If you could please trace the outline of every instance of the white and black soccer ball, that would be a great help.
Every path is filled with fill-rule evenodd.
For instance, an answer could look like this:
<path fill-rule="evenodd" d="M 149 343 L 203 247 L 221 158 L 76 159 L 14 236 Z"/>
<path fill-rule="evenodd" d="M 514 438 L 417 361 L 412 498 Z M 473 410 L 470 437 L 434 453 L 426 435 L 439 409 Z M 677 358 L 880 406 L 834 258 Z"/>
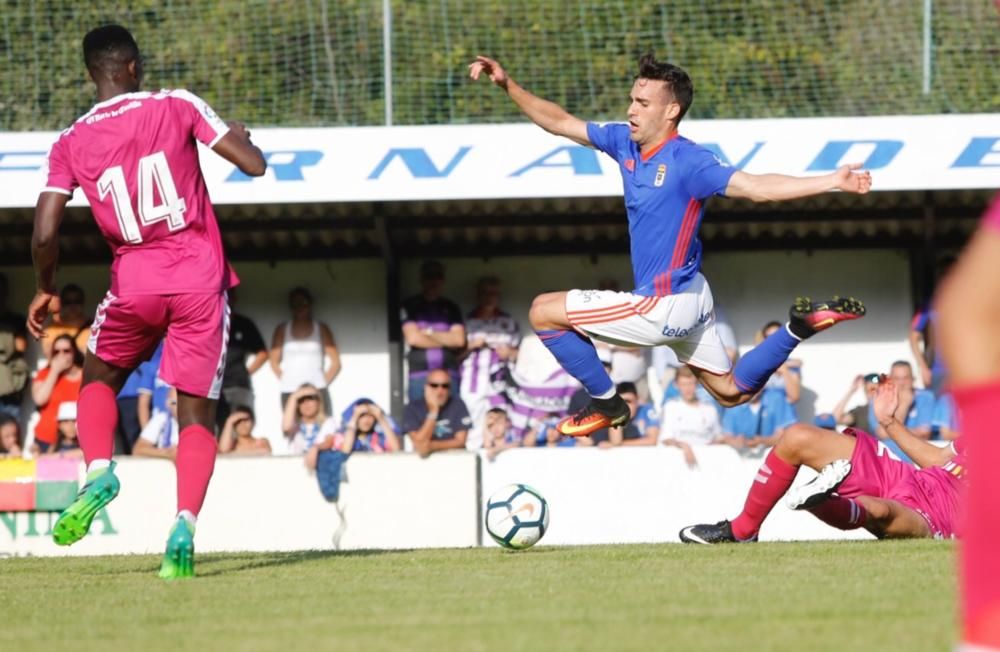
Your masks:
<path fill-rule="evenodd" d="M 531 547 L 540 540 L 547 530 L 549 522 L 549 510 L 547 502 L 538 491 L 524 484 L 513 484 L 504 487 L 493 493 L 487 501 L 485 513 L 485 527 L 492 539 L 502 547 L 515 550 L 521 550 Z"/>

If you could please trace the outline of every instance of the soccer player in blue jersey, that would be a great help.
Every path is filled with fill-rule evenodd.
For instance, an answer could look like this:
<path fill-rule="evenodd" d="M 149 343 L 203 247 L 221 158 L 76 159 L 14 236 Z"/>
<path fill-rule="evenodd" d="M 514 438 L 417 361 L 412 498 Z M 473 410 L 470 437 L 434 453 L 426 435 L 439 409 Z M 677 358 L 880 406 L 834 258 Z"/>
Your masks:
<path fill-rule="evenodd" d="M 863 194 L 871 188 L 871 174 L 859 171 L 860 165 L 846 165 L 827 175 L 810 177 L 747 174 L 724 164 L 708 150 L 677 134 L 677 127 L 693 100 L 693 85 L 686 71 L 647 54 L 640 59 L 638 74 L 632 86 L 626 124 L 600 125 L 583 121 L 556 104 L 533 95 L 516 83 L 497 61 L 480 55 L 468 68 L 474 81 L 485 75 L 508 95 L 529 118 L 546 131 L 603 151 L 620 165 L 628 217 L 635 288 L 632 292 L 576 290 L 543 294 L 535 298 L 528 317 L 540 338 L 566 370 L 580 381 L 593 399 L 587 407 L 559 423 L 561 433 L 581 437 L 603 428 L 623 425 L 629 421 L 629 407 L 615 392 L 614 384 L 601 365 L 591 338 L 633 346 L 668 345 L 693 369 L 702 383 L 723 405 L 730 406 L 749 401 L 801 340 L 842 321 L 864 316 L 864 306 L 858 300 L 835 297 L 822 303 L 797 298 L 787 323 L 742 358 L 734 369 L 715 327 L 712 293 L 700 272 L 703 246 L 697 236 L 705 201 L 713 195 L 749 199 L 760 202 L 796 199 L 834 190 Z"/>

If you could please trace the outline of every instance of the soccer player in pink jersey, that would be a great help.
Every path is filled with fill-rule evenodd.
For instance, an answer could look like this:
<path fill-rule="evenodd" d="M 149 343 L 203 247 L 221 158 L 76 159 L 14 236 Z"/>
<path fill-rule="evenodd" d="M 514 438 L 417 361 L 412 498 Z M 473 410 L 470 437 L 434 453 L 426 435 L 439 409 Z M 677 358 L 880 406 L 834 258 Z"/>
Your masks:
<path fill-rule="evenodd" d="M 966 474 L 966 448 L 961 437 L 945 448 L 928 443 L 908 430 L 900 419 L 897 387 L 883 376 L 873 403 L 876 418 L 902 450 L 916 463 L 917 467 L 894 458 L 885 446 L 874 437 L 861 431 L 847 429 L 843 434 L 804 424 L 797 424 L 786 430 L 754 480 L 742 513 L 732 521 L 690 526 L 681 530 L 680 539 L 687 543 L 710 544 L 756 540 L 760 526 L 781 497 L 787 493 L 786 504 L 793 509 L 806 509 L 828 524 L 844 530 L 864 528 L 879 538 L 921 537 L 948 538 L 956 536 L 958 506 Z M 819 471 L 818 477 L 803 485 L 788 491 L 802 464 Z"/>
<path fill-rule="evenodd" d="M 959 414 L 960 427 L 975 455 L 971 463 L 970 486 L 963 508 L 963 538 L 960 548 L 960 562 L 963 640 L 965 652 L 1000 650 L 1000 556 L 996 553 L 1000 534 L 1000 474 L 995 470 L 1000 463 L 1000 433 L 997 426 L 1000 413 L 1000 262 L 1000 195 L 996 195 L 981 226 L 941 287 L 937 299 L 939 346 L 950 372 L 951 391 Z"/>
<path fill-rule="evenodd" d="M 77 187 L 83 190 L 99 227 L 113 253 L 109 291 L 97 309 L 85 361 L 83 383 L 78 402 L 78 433 L 87 466 L 87 480 L 74 503 L 61 514 L 52 530 L 56 544 L 71 545 L 87 534 L 94 515 L 117 495 L 120 486 L 111 460 L 117 417 L 116 396 L 128 375 L 164 340 L 161 368 L 162 379 L 177 389 L 180 438 L 176 456 L 178 516 L 169 537 L 160 575 L 167 579 L 193 576 L 193 531 L 214 467 L 216 444 L 213 431 L 229 329 L 226 291 L 239 282 L 225 258 L 220 232 L 199 165 L 199 141 L 250 175 L 261 176 L 266 170 L 265 158 L 241 123 L 223 123 L 202 99 L 183 89 L 141 93 L 142 60 L 134 37 L 122 26 L 108 25 L 92 30 L 82 39 L 86 69 L 96 86 L 98 103 L 59 136 L 48 157 L 48 180 L 37 202 L 32 243 L 37 290 L 28 310 L 27 328 L 38 339 L 47 316 L 56 306 L 55 277 L 59 251 L 58 232 L 66 204 Z"/>

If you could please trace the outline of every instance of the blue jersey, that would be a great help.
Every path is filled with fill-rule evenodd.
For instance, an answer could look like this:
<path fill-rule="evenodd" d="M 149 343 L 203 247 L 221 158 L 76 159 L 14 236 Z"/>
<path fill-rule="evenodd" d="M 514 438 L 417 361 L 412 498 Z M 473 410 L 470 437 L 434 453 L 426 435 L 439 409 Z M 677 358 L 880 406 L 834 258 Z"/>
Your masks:
<path fill-rule="evenodd" d="M 704 201 L 713 195 L 723 195 L 735 168 L 723 164 L 713 153 L 685 138 L 676 135 L 644 154 L 640 154 L 638 145 L 630 139 L 628 126 L 623 124 L 600 125 L 587 123 L 588 140 L 597 148 L 617 161 L 623 178 L 624 198 L 628 217 L 635 288 L 634 293 L 644 296 L 664 296 L 683 291 L 701 269 L 702 245 L 697 235 L 704 210 Z"/>

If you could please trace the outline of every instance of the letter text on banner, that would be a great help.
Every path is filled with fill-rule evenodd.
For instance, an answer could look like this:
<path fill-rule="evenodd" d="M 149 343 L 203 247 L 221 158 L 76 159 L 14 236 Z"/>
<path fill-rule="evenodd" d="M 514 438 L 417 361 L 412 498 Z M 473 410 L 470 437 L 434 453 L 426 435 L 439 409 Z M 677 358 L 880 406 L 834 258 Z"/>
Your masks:
<path fill-rule="evenodd" d="M 543 156 L 509 175 L 511 177 L 517 177 L 534 168 L 541 167 L 572 167 L 574 175 L 598 175 L 602 174 L 596 151 L 583 146 L 561 146 L 549 152 Z M 569 155 L 569 161 L 549 163 L 548 160 L 566 151 Z"/>
<path fill-rule="evenodd" d="M 810 171 L 832 171 L 841 165 L 852 161 L 845 160 L 845 156 L 853 146 L 873 146 L 872 150 L 862 163 L 862 167 L 868 170 L 879 169 L 888 166 L 903 147 L 903 141 L 895 140 L 846 140 L 844 141 L 831 141 L 826 144 L 819 154 L 805 170 Z"/>
<path fill-rule="evenodd" d="M 438 169 L 423 148 L 394 148 L 389 151 L 368 177 L 369 180 L 378 179 L 395 158 L 400 158 L 406 166 L 414 178 L 441 178 L 448 177 L 471 149 L 471 146 L 462 146 L 446 165 L 443 169 Z"/>
<path fill-rule="evenodd" d="M 272 170 L 277 181 L 304 181 L 303 168 L 314 166 L 323 158 L 323 152 L 315 150 L 277 151 L 263 152 L 270 170 Z M 251 182 L 253 178 L 246 175 L 238 169 L 234 169 L 225 182 Z"/>

